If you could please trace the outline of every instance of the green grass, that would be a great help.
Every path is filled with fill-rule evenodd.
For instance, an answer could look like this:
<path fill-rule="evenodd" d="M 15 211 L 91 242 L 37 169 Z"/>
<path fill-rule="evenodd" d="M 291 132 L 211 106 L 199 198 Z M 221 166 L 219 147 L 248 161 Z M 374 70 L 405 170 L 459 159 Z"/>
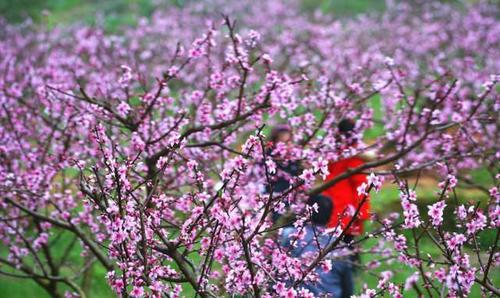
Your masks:
<path fill-rule="evenodd" d="M 8 277 L 0 275 L 0 297 L 34 297 L 39 298 L 50 297 L 46 291 L 32 280 L 28 279 L 23 279 Z M 91 269 L 88 297 L 114 297 L 114 296 L 107 284 L 105 277 L 107 271 L 99 264 L 95 262 Z M 61 272 L 61 276 L 73 276 L 74 272 L 78 272 L 83 267 L 83 260 L 80 255 L 82 250 L 78 240 L 72 247 L 67 258 L 66 266 L 62 267 Z M 51 247 L 51 254 L 55 264 L 60 262 L 63 255 L 72 242 L 72 235 L 64 231 L 60 238 L 53 235 L 49 238 L 49 243 Z M 2 246 L 0 249 L 0 254 L 3 258 L 7 253 L 6 248 Z M 63 292 L 70 289 L 64 285 L 59 285 Z M 1 271 L 12 272 L 6 267 L 1 267 Z M 77 284 L 81 285 L 82 279 L 81 277 L 76 280 Z M 40 253 L 40 255 L 43 263 L 45 260 Z M 26 259 L 26 264 L 31 264 Z"/>
<path fill-rule="evenodd" d="M 27 297 L 46 298 L 51 297 L 41 288 L 33 281 L 29 279 L 22 279 L 7 277 L 0 277 L 0 289 L 1 297 L 11 298 L 18 297 Z"/>
<path fill-rule="evenodd" d="M 394 275 L 390 282 L 398 284 L 404 284 L 407 278 L 416 272 L 413 268 L 403 265 L 398 261 L 394 260 L 393 264 L 383 263 L 377 268 L 368 271 L 364 270 L 362 271 L 358 271 L 355 275 L 356 294 L 361 291 L 364 284 L 367 284 L 369 288 L 375 288 L 378 282 L 378 275 L 384 271 L 392 271 Z M 438 255 L 436 248 L 430 241 L 426 241 L 420 246 L 421 250 L 432 255 Z M 492 278 L 493 284 L 497 286 L 500 284 L 500 271 L 497 266 L 490 274 Z M 469 296 L 473 298 L 478 297 L 482 297 L 481 294 L 480 287 L 475 283 Z M 361 258 L 363 265 L 374 260 L 379 260 L 379 258 L 375 257 L 371 254 L 364 254 Z M 411 289 L 402 293 L 405 297 L 418 297 L 416 290 Z M 373 244 L 366 243 L 363 247 L 371 247 Z M 475 255 L 472 251 L 468 250 L 469 255 Z M 419 277 L 419 281 L 421 281 L 421 277 Z M 383 297 L 389 297 L 388 295 Z"/>
<path fill-rule="evenodd" d="M 93 25 L 99 24 L 103 26 L 106 31 L 111 32 L 115 32 L 125 25 L 135 25 L 140 17 L 146 16 L 150 16 L 155 7 L 152 0 L 133 0 L 129 1 L 115 0 L 106 0 L 102 1 L 94 0 L 40 0 L 36 1 L 28 0 L 0 0 L 0 7 L 1 15 L 6 18 L 9 22 L 20 22 L 29 17 L 39 24 L 48 26 L 48 28 L 52 28 L 58 25 L 63 25 L 72 24 L 76 22 Z M 164 3 L 177 4 L 179 1 L 172 0 Z"/>
<path fill-rule="evenodd" d="M 50 296 L 46 291 L 33 281 L 29 279 L 22 279 L 2 276 L 0 279 L 0 297 L 11 298 L 23 297 L 44 298 L 49 298 Z M 89 298 L 94 297 L 105 298 L 110 297 L 116 297 L 107 284 L 105 277 L 106 273 L 104 267 L 95 265 L 92 277 L 90 291 L 88 295 Z"/>
<path fill-rule="evenodd" d="M 373 110 L 373 118 L 379 120 L 383 119 L 384 115 L 384 113 L 382 107 L 381 97 L 380 94 L 375 95 L 369 99 L 368 104 Z M 381 123 L 377 121 L 371 128 L 366 130 L 364 133 L 364 138 L 368 140 L 373 140 L 382 135 L 385 133 L 384 127 Z"/>
<path fill-rule="evenodd" d="M 97 22 L 96 15 L 104 16 L 102 24 L 106 30 L 113 32 L 117 30 L 123 25 L 131 25 L 136 24 L 138 16 L 148 16 L 153 12 L 155 5 L 153 0 L 56 0 L 0 0 L 0 14 L 10 22 L 20 22 L 29 17 L 38 23 L 42 23 L 47 24 L 50 28 L 59 24 L 63 25 L 73 23 L 76 21 L 94 25 Z M 326 13 L 330 13 L 336 16 L 352 16 L 360 13 L 375 12 L 380 11 L 384 9 L 384 0 L 329 0 L 325 1 L 321 0 L 302 0 L 303 8 L 308 11 L 313 11 L 319 9 Z M 188 2 L 195 2 L 188 0 L 167 0 L 160 5 L 173 5 L 182 7 Z"/>
<path fill-rule="evenodd" d="M 383 10 L 385 7 L 385 0 L 308 0 L 303 2 L 303 8 L 310 11 L 319 9 L 326 13 L 329 13 L 337 17 L 351 16 L 362 13 L 378 12 Z"/>

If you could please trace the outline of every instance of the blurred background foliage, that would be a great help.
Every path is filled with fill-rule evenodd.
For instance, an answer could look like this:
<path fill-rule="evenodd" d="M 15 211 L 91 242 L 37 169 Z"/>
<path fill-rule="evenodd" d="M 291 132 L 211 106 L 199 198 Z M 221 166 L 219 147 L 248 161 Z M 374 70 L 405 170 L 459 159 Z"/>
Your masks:
<path fill-rule="evenodd" d="M 155 7 L 167 5 L 172 5 L 180 7 L 184 6 L 187 2 L 194 2 L 194 0 L 130 0 L 126 1 L 122 0 L 75 0 L 0 0 L 0 13 L 10 22 L 19 22 L 31 17 L 36 22 L 47 21 L 50 25 L 79 21 L 84 21 L 91 24 L 95 22 L 96 18 L 105 17 L 106 25 L 110 26 L 134 23 L 138 16 L 148 16 L 154 11 Z M 383 11 L 385 0 L 377 0 L 303 0 L 303 6 L 305 10 L 314 10 L 319 8 L 325 12 L 333 13 L 340 16 L 350 16 L 354 14 L 372 11 Z"/>
<path fill-rule="evenodd" d="M 140 16 L 148 17 L 156 7 L 167 6 L 176 6 L 181 7 L 190 2 L 194 2 L 198 0 L 0 0 L 0 15 L 4 17 L 10 22 L 20 22 L 28 18 L 40 23 L 46 22 L 49 26 L 72 23 L 76 21 L 91 24 L 102 22 L 106 29 L 111 30 L 125 24 L 134 24 Z M 350 17 L 357 14 L 381 11 L 385 8 L 385 0 L 302 0 L 302 7 L 307 11 L 321 10 L 339 17 Z M 473 2 L 478 0 L 442 0 L 442 2 L 452 2 L 456 3 Z M 412 2 L 424 1 L 426 0 L 412 0 Z"/>
<path fill-rule="evenodd" d="M 204 1 L 202 0 L 0 0 L 0 16 L 4 18 L 11 23 L 18 23 L 29 20 L 49 28 L 59 25 L 65 25 L 79 23 L 102 26 L 108 32 L 115 32 L 124 25 L 134 25 L 142 17 L 148 17 L 158 8 L 170 6 L 184 7 L 188 2 Z M 309 12 L 317 10 L 331 14 L 338 18 L 352 17 L 359 14 L 382 12 L 385 7 L 386 0 L 301 0 L 304 11 Z M 444 2 L 450 2 L 460 5 L 467 2 L 472 2 L 480 0 L 440 0 Z M 421 2 L 427 0 L 407 0 L 413 2 Z M 500 0 L 489 0 L 495 2 L 500 2 Z"/>

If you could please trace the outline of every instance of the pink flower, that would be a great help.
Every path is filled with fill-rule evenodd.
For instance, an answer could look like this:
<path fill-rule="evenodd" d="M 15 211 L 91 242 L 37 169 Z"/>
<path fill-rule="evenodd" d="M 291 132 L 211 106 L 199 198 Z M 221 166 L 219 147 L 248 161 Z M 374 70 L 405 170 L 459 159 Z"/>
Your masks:
<path fill-rule="evenodd" d="M 333 268 L 331 260 L 325 260 L 320 263 L 320 266 L 323 272 L 330 272 L 332 269 Z"/>
<path fill-rule="evenodd" d="M 407 243 L 406 238 L 402 235 L 398 235 L 396 239 L 394 241 L 395 249 L 400 252 L 406 250 L 407 248 Z"/>
<path fill-rule="evenodd" d="M 144 291 L 143 287 L 139 286 L 134 286 L 130 294 L 133 297 L 143 297 L 145 292 Z"/>
<path fill-rule="evenodd" d="M 128 87 L 130 82 L 132 78 L 132 71 L 130 67 L 126 65 L 121 65 L 121 68 L 123 72 L 122 76 L 120 77 L 118 81 L 120 85 L 124 88 Z"/>
<path fill-rule="evenodd" d="M 269 54 L 263 54 L 262 57 L 261 57 L 264 62 L 264 63 L 269 64 L 270 64 L 274 61 L 273 60 Z"/>
<path fill-rule="evenodd" d="M 393 273 L 390 271 L 384 271 L 380 273 L 381 278 L 380 278 L 378 283 L 377 288 L 381 289 L 384 288 L 386 283 L 393 277 Z"/>
<path fill-rule="evenodd" d="M 33 247 L 34 249 L 38 249 L 42 247 L 43 245 L 47 244 L 49 236 L 47 233 L 41 233 L 35 240 L 33 243 Z"/>
<path fill-rule="evenodd" d="M 455 176 L 450 174 L 451 175 L 448 175 L 449 186 L 450 188 L 454 188 L 457 184 L 457 180 Z"/>
<path fill-rule="evenodd" d="M 146 145 L 145 143 L 140 136 L 140 135 L 134 132 L 132 136 L 131 142 L 134 149 L 134 150 L 141 151 L 145 149 Z"/>
<path fill-rule="evenodd" d="M 384 59 L 384 63 L 389 66 L 394 66 L 395 63 L 394 62 L 393 58 L 389 57 L 385 57 Z"/>
<path fill-rule="evenodd" d="M 421 223 L 420 216 L 417 205 L 411 202 L 416 201 L 416 193 L 411 190 L 407 194 L 402 192 L 400 195 L 404 218 L 404 227 L 408 229 L 419 227 Z"/>
<path fill-rule="evenodd" d="M 415 272 L 407 278 L 404 285 L 404 289 L 407 291 L 413 288 L 413 287 L 417 282 L 419 278 L 419 272 Z"/>
<path fill-rule="evenodd" d="M 445 201 L 441 201 L 427 207 L 429 208 L 428 214 L 432 221 L 432 224 L 437 227 L 441 225 L 443 220 L 443 211 L 446 206 Z"/>
<path fill-rule="evenodd" d="M 199 48 L 193 48 L 189 50 L 189 57 L 192 58 L 197 58 L 203 55 L 203 51 Z"/>
<path fill-rule="evenodd" d="M 368 185 L 372 185 L 376 192 L 379 192 L 382 186 L 383 182 L 383 177 L 379 176 L 375 176 L 374 173 L 371 173 L 367 178 L 367 183 Z"/>
<path fill-rule="evenodd" d="M 320 158 L 312 163 L 314 173 L 315 172 L 319 172 L 321 175 L 323 180 L 327 178 L 325 177 L 329 174 L 328 165 L 328 161 L 323 159 L 321 156 Z"/>
<path fill-rule="evenodd" d="M 477 209 L 474 216 L 470 221 L 466 223 L 467 230 L 467 234 L 471 235 L 476 233 L 484 229 L 487 225 L 487 219 L 486 217 L 481 210 Z"/>
<path fill-rule="evenodd" d="M 497 203 L 500 201 L 500 193 L 498 189 L 498 187 L 493 187 L 489 189 L 489 193 L 492 198 L 494 198 Z"/>
<path fill-rule="evenodd" d="M 168 75 L 173 77 L 173 76 L 177 75 L 177 74 L 179 70 L 180 69 L 176 66 L 171 66 L 168 70 L 168 72 L 167 70 Z"/>
<path fill-rule="evenodd" d="M 112 233 L 111 236 L 111 241 L 115 244 L 119 244 L 123 242 L 125 240 L 127 236 L 122 230 L 118 230 L 118 231 Z"/>
<path fill-rule="evenodd" d="M 214 72 L 210 77 L 210 87 L 216 90 L 222 89 L 224 86 L 224 78 L 223 74 L 219 72 Z"/>
<path fill-rule="evenodd" d="M 389 293 L 391 294 L 393 298 L 403 298 L 403 296 L 400 291 L 399 287 L 393 283 L 389 283 L 388 288 Z"/>
<path fill-rule="evenodd" d="M 119 294 L 123 292 L 122 291 L 124 286 L 123 280 L 120 278 L 116 278 L 118 279 L 115 279 L 112 285 L 113 290 L 117 293 Z"/>
<path fill-rule="evenodd" d="M 268 172 L 273 175 L 274 174 L 276 174 L 276 165 L 274 161 L 272 159 L 268 158 L 265 163 L 266 163 L 267 169 L 268 167 Z"/>
<path fill-rule="evenodd" d="M 466 237 L 462 234 L 460 234 L 454 233 L 453 236 L 449 237 L 446 241 L 447 245 L 450 250 L 455 250 L 460 248 L 466 241 Z"/>
<path fill-rule="evenodd" d="M 359 298 L 371 298 L 376 296 L 377 292 L 376 290 L 372 289 L 366 289 L 363 293 L 359 295 Z"/>
<path fill-rule="evenodd" d="M 310 185 L 314 182 L 315 178 L 314 172 L 313 169 L 305 169 L 299 177 L 299 178 L 303 180 L 306 185 Z"/>
<path fill-rule="evenodd" d="M 447 273 L 445 268 L 441 268 L 437 270 L 434 273 L 435 276 L 438 281 L 443 282 L 445 280 Z"/>
<path fill-rule="evenodd" d="M 281 295 L 279 296 L 286 298 L 293 298 L 297 297 L 297 293 L 295 289 L 291 288 L 287 289 L 285 293 L 281 293 Z"/>
<path fill-rule="evenodd" d="M 367 196 L 368 194 L 367 190 L 369 185 L 367 183 L 363 182 L 359 187 L 358 185 L 357 192 L 358 196 L 363 197 L 363 196 Z"/>
<path fill-rule="evenodd" d="M 276 283 L 273 287 L 273 289 L 279 294 L 285 291 L 286 289 L 286 287 L 284 283 L 280 282 Z"/>
<path fill-rule="evenodd" d="M 461 220 L 462 220 L 466 219 L 467 215 L 467 211 L 464 205 L 459 205 L 461 206 L 457 207 L 456 213 L 458 218 Z"/>
<path fill-rule="evenodd" d="M 489 212 L 490 220 L 490 225 L 492 228 L 496 228 L 500 227 L 500 206 L 498 205 L 491 207 Z"/>
<path fill-rule="evenodd" d="M 129 112 L 130 112 L 131 108 L 126 102 L 122 102 L 117 106 L 117 111 L 118 113 L 121 117 L 125 118 Z"/>
<path fill-rule="evenodd" d="M 301 288 L 299 291 L 299 297 L 304 298 L 313 298 L 315 297 L 313 293 L 309 290 L 305 288 Z"/>
<path fill-rule="evenodd" d="M 246 42 L 249 47 L 255 47 L 258 41 L 259 42 L 261 38 L 260 32 L 259 34 L 257 31 L 251 30 L 248 35 L 248 37 L 246 40 Z"/>

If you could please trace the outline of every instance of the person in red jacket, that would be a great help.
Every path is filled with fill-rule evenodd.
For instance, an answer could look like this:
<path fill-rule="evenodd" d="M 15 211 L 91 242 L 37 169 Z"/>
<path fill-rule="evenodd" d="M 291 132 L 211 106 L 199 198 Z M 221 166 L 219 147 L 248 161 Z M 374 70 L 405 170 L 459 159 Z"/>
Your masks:
<path fill-rule="evenodd" d="M 366 181 L 367 175 L 359 173 L 342 180 L 337 183 L 325 191 L 324 194 L 332 199 L 334 204 L 334 208 L 328 224 L 329 228 L 339 227 L 343 231 L 352 219 L 356 209 L 360 207 L 360 211 L 351 226 L 346 230 L 344 239 L 347 243 L 351 242 L 354 237 L 363 233 L 363 227 L 364 221 L 370 217 L 370 207 L 368 198 L 362 203 L 363 196 L 358 195 L 357 189 L 362 183 Z M 344 173 L 349 169 L 355 168 L 364 164 L 364 160 L 357 156 L 352 157 L 329 163 L 329 174 L 326 180 L 330 180 Z M 356 146 L 356 142 L 352 133 L 355 125 L 353 121 L 348 119 L 344 119 L 338 124 L 339 136 L 348 142 L 341 150 L 349 149 L 349 147 Z"/>

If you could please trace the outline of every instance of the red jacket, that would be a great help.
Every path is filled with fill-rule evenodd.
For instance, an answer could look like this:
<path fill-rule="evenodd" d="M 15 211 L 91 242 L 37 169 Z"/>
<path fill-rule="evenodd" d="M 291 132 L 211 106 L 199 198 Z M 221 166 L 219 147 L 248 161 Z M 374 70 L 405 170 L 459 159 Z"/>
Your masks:
<path fill-rule="evenodd" d="M 362 197 L 358 196 L 357 189 L 363 182 L 366 182 L 366 174 L 354 174 L 348 178 L 340 181 L 336 184 L 325 191 L 324 194 L 332 199 L 334 207 L 328 226 L 330 228 L 336 227 L 338 224 L 340 228 L 344 229 L 350 221 L 353 216 L 350 216 L 348 211 L 344 213 L 351 206 L 353 212 L 357 209 L 361 201 Z M 335 162 L 331 162 L 328 167 L 330 173 L 327 178 L 328 181 L 345 172 L 350 168 L 355 168 L 365 163 L 360 157 L 353 157 Z M 369 213 L 370 209 L 368 198 L 361 207 L 360 212 L 346 234 L 351 235 L 360 235 L 363 231 L 363 222 L 370 217 Z"/>

